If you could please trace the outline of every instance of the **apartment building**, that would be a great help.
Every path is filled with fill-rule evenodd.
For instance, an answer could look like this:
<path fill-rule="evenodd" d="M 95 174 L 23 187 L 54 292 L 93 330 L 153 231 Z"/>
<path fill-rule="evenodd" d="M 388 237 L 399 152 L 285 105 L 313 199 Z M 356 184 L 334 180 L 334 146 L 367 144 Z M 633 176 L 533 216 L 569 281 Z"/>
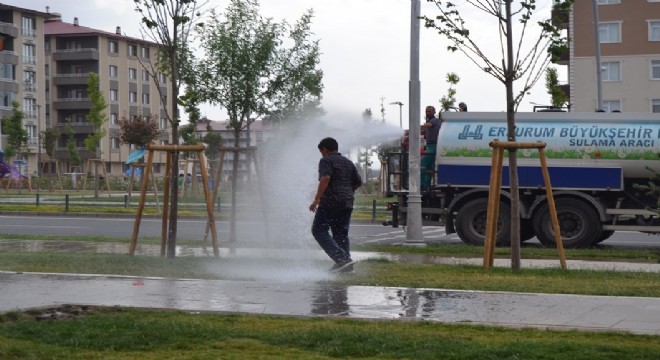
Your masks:
<path fill-rule="evenodd" d="M 602 111 L 646 112 L 660 112 L 660 0 L 597 0 L 598 28 L 601 57 Z M 567 28 L 570 41 L 569 52 L 570 58 L 563 63 L 568 65 L 571 111 L 592 112 L 598 109 L 598 91 L 596 49 L 593 4 L 592 0 L 576 0 L 564 23 Z M 562 19 L 554 15 L 552 19 Z"/>
<path fill-rule="evenodd" d="M 122 174 L 126 168 L 125 162 L 131 149 L 126 145 L 120 144 L 119 119 L 142 117 L 157 114 L 162 132 L 160 143 L 165 144 L 170 141 L 164 106 L 169 94 L 168 78 L 162 73 L 154 80 L 149 74 L 150 63 L 157 60 L 158 51 L 157 44 L 123 35 L 119 26 L 113 34 L 81 25 L 79 18 L 74 18 L 73 23 L 64 22 L 60 17 L 54 16 L 47 19 L 44 25 L 45 37 L 44 49 L 45 54 L 46 96 L 45 127 L 58 127 L 60 136 L 54 156 L 69 171 L 86 171 L 74 167 L 66 148 L 68 123 L 74 129 L 76 147 L 83 159 L 102 159 L 106 165 L 106 172 L 113 174 Z M 100 82 L 100 87 L 108 104 L 106 130 L 107 136 L 102 139 L 100 146 L 100 155 L 90 153 L 85 149 L 84 139 L 95 130 L 86 117 L 92 105 L 87 93 L 88 73 L 98 73 Z M 155 172 L 159 173 L 165 161 L 165 154 L 157 154 Z M 165 101 L 160 101 L 163 93 Z"/>
<path fill-rule="evenodd" d="M 119 120 L 155 114 L 163 131 L 159 144 L 170 143 L 170 134 L 163 104 L 169 96 L 169 79 L 162 72 L 154 80 L 145 69 L 157 59 L 158 51 L 157 44 L 123 35 L 119 26 L 112 33 L 81 25 L 79 18 L 74 18 L 72 23 L 63 22 L 60 14 L 38 11 L 0 4 L 0 117 L 4 118 L 12 115 L 12 102 L 17 101 L 21 106 L 20 110 L 24 113 L 24 126 L 28 133 L 30 150 L 27 158 L 5 158 L 5 162 L 26 162 L 22 171 L 32 173 L 53 172 L 55 160 L 62 172 L 84 172 L 87 159 L 101 159 L 105 164 L 107 174 L 121 175 L 127 167 L 125 163 L 131 150 L 127 145 L 120 144 Z M 95 130 L 86 117 L 92 106 L 87 89 L 89 73 L 98 73 L 100 81 L 100 87 L 108 106 L 106 113 L 108 121 L 105 125 L 106 135 L 101 141 L 99 154 L 92 154 L 85 149 L 84 139 Z M 52 159 L 45 153 L 38 134 L 49 128 L 57 128 L 60 134 Z M 75 146 L 83 161 L 79 166 L 74 166 L 66 149 L 68 123 L 73 130 Z M 164 171 L 165 155 L 159 153 L 155 160 L 155 172 Z M 6 134 L 0 137 L 0 149 L 6 146 Z M 161 103 L 161 94 L 166 98 Z"/>
<path fill-rule="evenodd" d="M 47 13 L 0 4 L 0 119 L 12 116 L 12 102 L 19 102 L 19 108 L 24 114 L 23 123 L 28 134 L 29 155 L 26 159 L 21 156 L 3 160 L 10 163 L 14 161 L 21 164 L 20 168 L 25 173 L 37 169 L 37 163 L 39 159 L 39 131 L 44 129 L 44 114 L 46 99 L 45 85 L 46 81 L 44 50 L 44 21 L 51 15 Z M 0 137 L 0 151 L 7 146 L 7 135 L 3 133 Z"/>

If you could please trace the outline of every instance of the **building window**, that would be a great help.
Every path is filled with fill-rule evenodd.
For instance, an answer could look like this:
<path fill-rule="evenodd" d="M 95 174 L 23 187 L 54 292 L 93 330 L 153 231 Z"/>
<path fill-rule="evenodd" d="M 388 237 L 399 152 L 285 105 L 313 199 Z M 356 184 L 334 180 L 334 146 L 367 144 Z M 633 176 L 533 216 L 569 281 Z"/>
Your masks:
<path fill-rule="evenodd" d="M 601 64 L 602 68 L 601 67 L 602 73 L 602 81 L 620 81 L 620 62 L 604 62 Z"/>
<path fill-rule="evenodd" d="M 37 137 L 37 127 L 34 125 L 25 125 L 25 130 L 27 131 L 28 137 L 29 139 L 33 139 Z"/>
<path fill-rule="evenodd" d="M 127 49 L 128 51 L 128 56 L 131 56 L 136 57 L 137 55 L 137 46 L 135 45 L 128 45 Z"/>
<path fill-rule="evenodd" d="M 110 101 L 118 101 L 118 90 L 115 89 L 111 89 L 109 95 Z"/>
<path fill-rule="evenodd" d="M 36 73 L 33 71 L 25 70 L 23 71 L 24 89 L 26 91 L 35 92 L 36 90 Z"/>
<path fill-rule="evenodd" d="M 141 57 L 144 58 L 149 58 L 150 56 L 149 48 L 147 47 L 142 47 L 141 50 Z"/>
<path fill-rule="evenodd" d="M 599 23 L 599 35 L 601 43 L 621 43 L 621 22 L 612 22 L 610 23 Z"/>
<path fill-rule="evenodd" d="M 150 103 L 149 100 L 149 93 L 143 93 L 142 96 L 142 103 L 146 105 L 148 105 Z"/>
<path fill-rule="evenodd" d="M 649 41 L 660 41 L 660 20 L 654 20 L 648 22 L 649 26 Z"/>
<path fill-rule="evenodd" d="M 109 68 L 109 77 L 114 78 L 116 78 L 118 74 L 118 67 L 114 65 L 110 65 Z"/>
<path fill-rule="evenodd" d="M 12 64 L 10 64 L 0 63 L 0 78 L 5 79 L 12 80 L 16 80 L 15 72 L 16 66 Z"/>
<path fill-rule="evenodd" d="M 136 80 L 137 78 L 137 70 L 134 68 L 129 68 L 129 72 L 128 72 L 130 81 L 131 80 Z"/>
<path fill-rule="evenodd" d="M 32 17 L 24 16 L 22 18 L 22 35 L 28 37 L 35 37 L 37 36 L 36 31 L 36 19 Z"/>
<path fill-rule="evenodd" d="M 660 99 L 652 99 L 651 102 L 651 111 L 654 113 L 660 113 Z"/>
<path fill-rule="evenodd" d="M 137 103 L 137 92 L 131 91 L 129 93 L 129 103 Z"/>
<path fill-rule="evenodd" d="M 37 61 L 36 50 L 36 46 L 31 44 L 23 44 L 23 64 L 36 65 Z"/>
<path fill-rule="evenodd" d="M 113 112 L 113 113 L 110 114 L 110 123 L 113 125 L 118 125 L 119 121 L 118 116 L 118 114 Z"/>
<path fill-rule="evenodd" d="M 119 149 L 120 147 L 120 142 L 118 138 L 113 137 L 112 139 L 111 137 L 111 148 L 114 149 Z"/>
<path fill-rule="evenodd" d="M 112 54 L 118 54 L 118 43 L 115 41 L 109 41 L 108 44 L 108 52 Z"/>
<path fill-rule="evenodd" d="M 160 129 L 167 129 L 168 122 L 166 118 L 160 118 Z"/>
<path fill-rule="evenodd" d="M 620 112 L 621 110 L 621 104 L 620 100 L 604 100 L 603 103 L 603 110 L 607 112 Z"/>
<path fill-rule="evenodd" d="M 149 72 L 146 70 L 142 70 L 142 80 L 146 82 L 150 81 L 149 80 Z"/>
<path fill-rule="evenodd" d="M 159 84 L 164 85 L 167 81 L 167 76 L 163 73 L 159 73 L 158 78 Z"/>
<path fill-rule="evenodd" d="M 660 60 L 651 60 L 651 79 L 654 80 L 660 80 Z"/>

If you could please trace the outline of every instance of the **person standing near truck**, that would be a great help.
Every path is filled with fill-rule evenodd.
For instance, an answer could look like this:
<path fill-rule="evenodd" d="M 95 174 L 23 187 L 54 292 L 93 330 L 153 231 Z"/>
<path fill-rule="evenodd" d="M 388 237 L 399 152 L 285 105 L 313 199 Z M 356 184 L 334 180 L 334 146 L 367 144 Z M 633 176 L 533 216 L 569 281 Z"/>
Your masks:
<path fill-rule="evenodd" d="M 425 110 L 425 115 L 426 123 L 420 127 L 421 133 L 425 136 L 426 144 L 421 160 L 421 176 L 420 181 L 422 190 L 431 187 L 434 168 L 435 157 L 437 145 L 438 135 L 441 125 L 441 120 L 435 117 L 435 108 L 432 106 L 427 106 Z"/>
<path fill-rule="evenodd" d="M 317 145 L 322 156 L 318 166 L 319 182 L 315 198 L 309 207 L 310 211 L 315 212 L 312 228 L 312 234 L 321 247 L 336 264 L 329 270 L 333 272 L 352 272 L 354 263 L 350 255 L 350 245 L 348 235 L 354 199 L 354 192 L 362 185 L 362 181 L 353 162 L 338 152 L 338 143 L 334 138 L 326 137 Z M 328 232 L 332 231 L 332 237 Z"/>

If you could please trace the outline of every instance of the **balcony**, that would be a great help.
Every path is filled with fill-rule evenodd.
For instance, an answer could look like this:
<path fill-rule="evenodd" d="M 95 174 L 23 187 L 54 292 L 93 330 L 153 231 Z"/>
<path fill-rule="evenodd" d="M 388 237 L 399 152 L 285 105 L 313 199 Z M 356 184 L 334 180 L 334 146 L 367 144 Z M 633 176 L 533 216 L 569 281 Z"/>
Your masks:
<path fill-rule="evenodd" d="M 56 50 L 53 54 L 53 59 L 56 61 L 79 61 L 90 60 L 99 61 L 99 53 L 98 49 L 94 48 L 81 48 L 79 49 L 62 49 Z"/>
<path fill-rule="evenodd" d="M 552 9 L 551 13 L 552 25 L 553 25 L 561 29 L 568 29 L 569 21 L 570 9 L 563 9 L 557 6 Z"/>
<path fill-rule="evenodd" d="M 561 46 L 551 47 L 547 50 L 551 53 L 551 62 L 555 64 L 562 65 L 569 65 L 570 61 L 570 51 L 567 45 L 559 45 Z"/>
<path fill-rule="evenodd" d="M 64 74 L 57 74 L 53 76 L 53 84 L 57 86 L 58 85 L 86 85 L 88 80 L 88 73 L 66 73 Z"/>
<path fill-rule="evenodd" d="M 12 23 L 10 23 L 0 22 L 0 33 L 5 34 L 9 36 L 14 38 L 18 36 L 18 28 Z"/>
<path fill-rule="evenodd" d="M 558 86 L 561 91 L 564 92 L 568 100 L 569 98 L 570 100 L 570 85 L 568 84 L 563 84 Z"/>
<path fill-rule="evenodd" d="M 29 37 L 36 38 L 38 35 L 37 31 L 34 29 L 26 28 L 22 28 L 22 33 L 23 37 Z"/>
<path fill-rule="evenodd" d="M 19 59 L 18 55 L 15 51 L 7 50 L 3 50 L 1 51 L 0 52 L 0 63 L 18 65 L 19 63 Z"/>
<path fill-rule="evenodd" d="M 23 90 L 26 92 L 35 92 L 37 91 L 37 87 L 35 83 L 28 82 L 24 82 L 23 86 Z"/>
<path fill-rule="evenodd" d="M 23 59 L 23 64 L 26 65 L 36 65 L 37 63 L 37 57 L 35 56 L 24 55 L 22 59 Z"/>
<path fill-rule="evenodd" d="M 53 108 L 56 110 L 63 110 L 84 109 L 90 109 L 92 106 L 92 101 L 88 98 L 59 98 L 53 101 Z"/>
<path fill-rule="evenodd" d="M 94 132 L 94 128 L 91 122 L 84 121 L 82 122 L 72 122 L 70 123 L 74 133 L 81 134 L 88 134 Z M 61 134 L 65 134 L 68 123 L 64 122 L 57 122 L 57 126 Z"/>
<path fill-rule="evenodd" d="M 58 147 L 54 152 L 54 157 L 59 160 L 69 160 L 70 158 L 69 154 L 66 148 L 67 147 Z M 96 155 L 91 152 L 90 152 L 83 146 L 77 146 L 76 149 L 82 159 L 92 158 Z"/>

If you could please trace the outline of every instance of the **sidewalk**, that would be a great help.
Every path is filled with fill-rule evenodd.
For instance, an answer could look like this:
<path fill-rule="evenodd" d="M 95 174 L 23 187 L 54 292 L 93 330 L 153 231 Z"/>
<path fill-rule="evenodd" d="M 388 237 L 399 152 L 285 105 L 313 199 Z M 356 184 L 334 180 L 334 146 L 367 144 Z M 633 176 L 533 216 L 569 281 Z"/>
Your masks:
<path fill-rule="evenodd" d="M 660 298 L 651 298 L 563 295 L 382 287 L 332 285 L 299 281 L 284 282 L 172 279 L 112 276 L 0 272 L 0 312 L 39 307 L 48 307 L 71 304 L 172 309 L 196 312 L 219 312 L 303 316 L 331 316 L 361 319 L 412 320 L 552 329 L 574 329 L 592 331 L 617 331 L 638 334 L 660 335 Z"/>

